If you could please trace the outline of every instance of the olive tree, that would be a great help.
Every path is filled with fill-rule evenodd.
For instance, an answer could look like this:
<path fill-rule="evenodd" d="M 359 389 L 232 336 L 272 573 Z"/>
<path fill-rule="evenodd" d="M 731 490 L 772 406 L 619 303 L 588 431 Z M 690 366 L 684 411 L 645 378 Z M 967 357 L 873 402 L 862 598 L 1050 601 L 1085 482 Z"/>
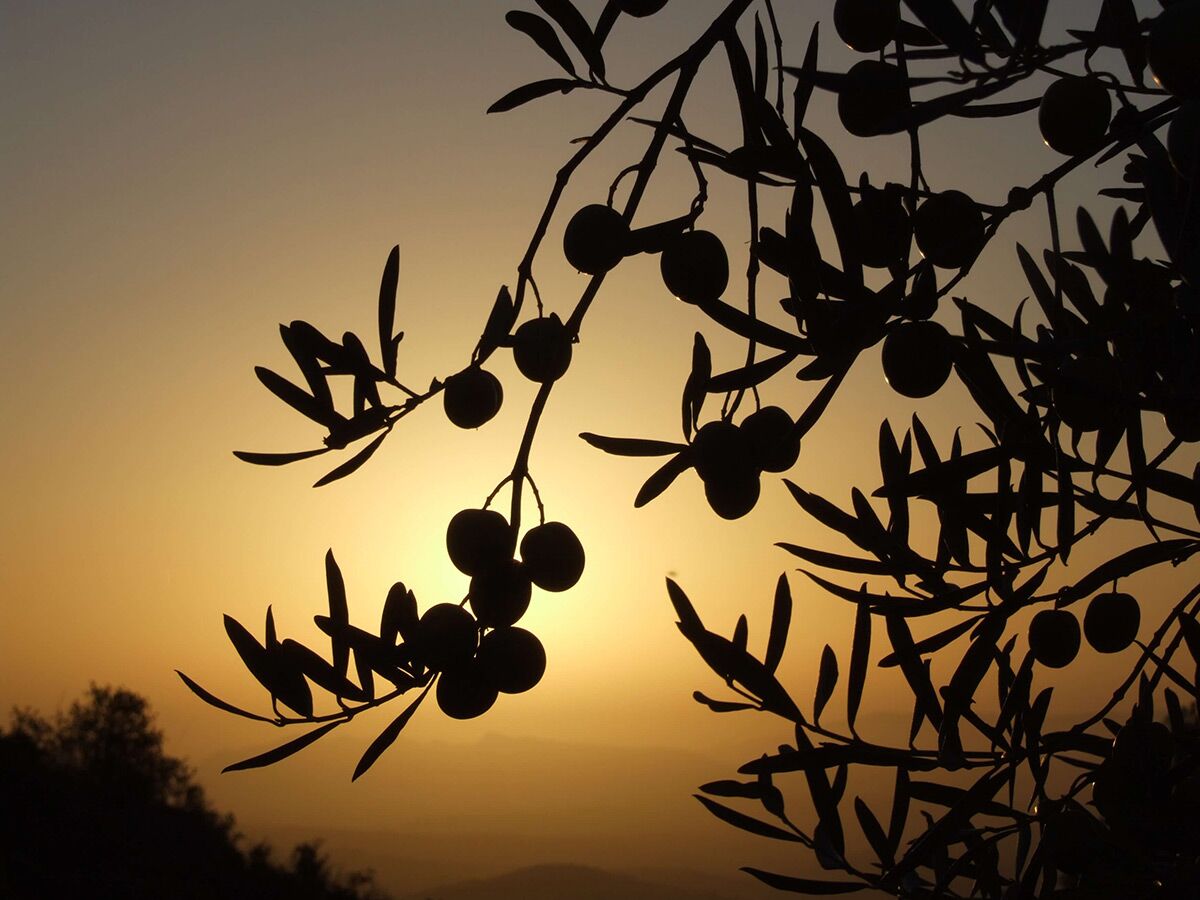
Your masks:
<path fill-rule="evenodd" d="M 608 73 L 604 49 L 616 23 L 656 15 L 668 0 L 608 0 L 593 23 L 568 0 L 536 0 L 537 11 L 509 11 L 506 24 L 528 36 L 561 73 L 511 90 L 488 110 L 499 114 L 552 94 L 591 91 L 612 96 L 612 108 L 559 169 L 511 286 L 501 287 L 470 358 L 415 389 L 397 379 L 398 248 L 386 259 L 379 293 L 377 351 L 351 332 L 336 341 L 301 320 L 280 329 L 304 386 L 262 367 L 257 376 L 277 398 L 328 431 L 321 447 L 293 453 L 238 452 L 250 464 L 281 465 L 346 451 L 318 486 L 353 474 L 407 416 L 435 405 L 464 430 L 485 425 L 501 407 L 503 388 L 486 364 L 502 352 L 537 386 L 522 438 L 493 493 L 446 524 L 448 562 L 471 579 L 464 601 L 424 609 L 402 581 L 390 589 L 378 627 L 352 626 L 338 564 L 326 556 L 329 610 L 315 622 L 330 637 L 329 657 L 277 633 L 269 609 L 263 641 L 227 615 L 225 628 L 244 664 L 271 697 L 270 715 L 235 708 L 180 674 L 201 699 L 231 713 L 306 730 L 286 744 L 227 768 L 246 769 L 277 763 L 370 709 L 416 694 L 365 748 L 355 779 L 385 752 L 431 692 L 450 718 L 482 716 L 501 692 L 520 693 L 537 685 L 547 660 L 540 639 L 518 625 L 535 591 L 569 591 L 584 570 L 585 552 L 570 526 L 549 518 L 530 469 L 530 449 L 555 386 L 564 376 L 607 274 L 633 254 L 658 255 L 664 287 L 711 328 L 745 341 L 745 360 L 719 372 L 700 332 L 682 386 L 682 437 L 580 435 L 601 452 L 661 460 L 635 494 L 641 508 L 693 469 L 715 514 L 736 520 L 755 508 L 763 478 L 790 471 L 854 365 L 878 345 L 887 382 L 900 398 L 931 398 L 955 377 L 974 403 L 969 432 L 936 438 L 915 415 L 907 427 L 861 423 L 864 440 L 878 441 L 879 481 L 850 489 L 847 506 L 784 478 L 798 509 L 854 552 L 780 542 L 818 588 L 845 602 L 854 633 L 849 648 L 824 647 L 812 689 L 778 679 L 793 607 L 788 577 L 780 575 L 763 653 L 751 651 L 745 615 L 728 638 L 708 628 L 681 584 L 666 583 L 681 633 L 729 690 L 728 697 L 693 696 L 719 714 L 753 710 L 778 717 L 788 739 L 697 794 L 704 807 L 732 826 L 806 850 L 832 875 L 824 879 L 746 869 L 768 885 L 805 894 L 838 894 L 871 888 L 905 896 L 1182 896 L 1200 877 L 1194 774 L 1199 758 L 1189 712 L 1198 688 L 1200 583 L 1172 601 L 1144 605 L 1120 583 L 1189 561 L 1200 549 L 1200 468 L 1187 469 L 1200 433 L 1200 218 L 1195 191 L 1200 85 L 1200 1 L 1177 0 L 1141 19 L 1131 0 L 1071 7 L 1083 17 L 1059 44 L 1042 38 L 1049 0 L 977 0 L 968 11 L 948 0 L 835 0 L 823 16 L 861 60 L 842 72 L 822 68 L 818 27 L 797 56 L 781 31 L 773 0 L 730 0 L 680 53 L 629 87 Z M 1034 114 L 1055 166 L 979 198 L 944 183 L 921 164 L 930 126 L 952 116 L 988 120 L 999 130 Z M 844 141 L 907 135 L 910 177 L 903 183 L 852 177 L 806 115 L 814 91 L 833 92 Z M 1124 677 L 1097 692 L 1095 711 L 1064 730 L 1048 724 L 1055 680 L 1087 642 L 1093 653 L 1129 652 Z M 618 127 L 642 128 L 646 150 L 614 176 L 611 191 L 579 209 L 561 209 L 565 187 Z M 752 236 L 745 282 L 732 283 L 724 239 L 706 228 L 709 177 L 742 184 Z M 870 672 L 893 667 L 913 709 L 907 741 L 860 735 L 857 717 Z M 687 105 L 699 69 L 720 65 L 740 114 L 740 134 L 703 136 L 688 126 Z M 669 150 L 683 157 L 696 183 L 669 220 L 645 222 L 638 211 L 659 162 Z M 1028 284 L 982 303 L 954 292 L 986 250 L 1014 255 Z M 535 260 L 558 252 L 587 279 L 573 308 L 546 309 L 534 277 Z M 1124 158 L 1124 177 L 1075 211 L 1057 208 L 1061 185 L 1086 166 Z M 895 784 L 889 812 L 847 795 L 850 771 L 887 773 Z M 1047 216 L 1050 246 L 1032 249 L 1003 238 L 1004 225 L 1018 215 Z M 776 379 L 798 379 L 809 395 L 801 409 L 762 405 L 758 388 Z M 1101 537 L 1114 549 L 1095 567 L 1069 566 L 1072 551 Z M 845 728 L 820 723 L 839 686 L 845 703 Z M 337 409 L 329 381 L 352 380 L 352 407 Z M 787 289 L 776 310 L 759 302 L 767 278 Z M 544 242 L 552 221 L 566 222 L 562 248 Z M 521 521 L 526 492 L 534 494 L 537 523 Z M 768 220 L 766 199 L 783 198 L 781 219 Z M 1116 208 L 1109 221 L 1096 221 L 1100 200 Z M 660 87 L 666 103 L 646 109 Z"/>

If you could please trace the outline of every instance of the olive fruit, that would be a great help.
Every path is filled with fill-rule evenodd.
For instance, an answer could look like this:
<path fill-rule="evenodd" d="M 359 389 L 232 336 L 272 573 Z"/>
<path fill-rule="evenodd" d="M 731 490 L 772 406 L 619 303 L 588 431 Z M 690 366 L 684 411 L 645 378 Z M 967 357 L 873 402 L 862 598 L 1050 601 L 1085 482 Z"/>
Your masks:
<path fill-rule="evenodd" d="M 616 6 L 623 13 L 635 17 L 645 17 L 655 14 L 665 7 L 669 0 L 616 0 Z"/>
<path fill-rule="evenodd" d="M 541 679 L 546 669 L 546 656 L 544 648 L 538 638 L 527 630 L 515 627 L 496 628 L 484 636 L 480 643 L 477 660 L 481 673 L 487 682 L 503 693 L 516 694 L 531 690 Z"/>
<path fill-rule="evenodd" d="M 1121 392 L 1121 372 L 1115 360 L 1109 356 L 1091 355 L 1066 360 L 1059 368 L 1051 390 L 1054 406 L 1062 422 L 1071 428 L 1080 431 L 1094 431 L 1106 426 L 1119 424 L 1121 415 L 1121 404 L 1116 401 Z"/>
<path fill-rule="evenodd" d="M 898 67 L 876 60 L 861 60 L 846 73 L 846 80 L 838 95 L 837 107 L 840 120 L 849 133 L 862 138 L 895 131 L 899 128 L 898 119 L 908 106 L 908 90 L 903 75 Z"/>
<path fill-rule="evenodd" d="M 1173 166 L 1182 177 L 1190 181 L 1194 179 L 1197 173 L 1197 162 L 1200 157 L 1200 101 L 1188 101 L 1177 111 L 1168 129 L 1167 140 L 1167 150 Z"/>
<path fill-rule="evenodd" d="M 899 0 L 836 0 L 833 14 L 834 26 L 838 35 L 851 49 L 866 53 L 872 53 L 882 49 L 895 37 L 899 24 Z"/>
<path fill-rule="evenodd" d="M 456 426 L 466 429 L 477 428 L 494 417 L 502 405 L 503 393 L 500 381 L 491 373 L 477 366 L 472 366 L 446 379 L 443 391 L 443 406 L 448 419 Z"/>
<path fill-rule="evenodd" d="M 853 215 L 859 239 L 863 263 L 871 267 L 884 268 L 906 258 L 912 238 L 912 225 L 908 214 L 900 200 L 895 194 L 872 190 L 864 194 L 853 208 Z"/>
<path fill-rule="evenodd" d="M 792 435 L 794 424 L 789 414 L 778 406 L 765 406 L 745 418 L 740 426 L 752 462 L 762 471 L 785 472 L 795 464 L 800 450 L 800 440 Z"/>
<path fill-rule="evenodd" d="M 705 495 L 711 509 L 720 517 L 729 520 L 738 519 L 750 512 L 755 506 L 760 495 L 761 489 L 758 473 L 748 469 L 736 468 L 715 474 L 704 482 Z"/>
<path fill-rule="evenodd" d="M 560 522 L 546 522 L 529 530 L 523 538 L 520 545 L 521 560 L 531 581 L 542 589 L 555 592 L 568 590 L 577 583 L 584 569 L 585 559 L 584 548 L 571 528 Z"/>
<path fill-rule="evenodd" d="M 1137 600 L 1129 594 L 1115 591 L 1096 595 L 1090 602 L 1084 617 L 1084 634 L 1089 644 L 1097 651 L 1103 653 L 1115 653 L 1125 649 L 1135 640 L 1140 626 L 1140 608 Z"/>
<path fill-rule="evenodd" d="M 1067 76 L 1058 79 L 1046 89 L 1039 106 L 1038 123 L 1044 142 L 1052 149 L 1064 155 L 1075 156 L 1093 151 L 1100 145 L 1112 117 L 1112 104 L 1108 89 L 1095 77 Z"/>
<path fill-rule="evenodd" d="M 1128 774 L 1146 776 L 1162 776 L 1170 766 L 1174 752 L 1174 742 L 1170 729 L 1163 722 L 1131 720 L 1122 727 L 1115 739 L 1112 752 L 1112 761 L 1117 768 Z"/>
<path fill-rule="evenodd" d="M 1103 847 L 1103 829 L 1097 820 L 1075 801 L 1066 801 L 1049 822 L 1045 831 L 1046 848 L 1055 867 L 1062 872 L 1077 875 L 1094 866 Z"/>
<path fill-rule="evenodd" d="M 729 281 L 729 265 L 727 253 L 719 237 L 709 231 L 695 230 L 677 235 L 667 243 L 660 257 L 660 267 L 665 286 L 674 296 L 686 302 L 695 304 L 719 299 L 726 289 Z"/>
<path fill-rule="evenodd" d="M 913 227 L 916 243 L 923 256 L 935 265 L 944 268 L 960 268 L 972 262 L 982 247 L 984 240 L 984 225 L 982 213 L 977 205 L 967 194 L 956 190 L 948 190 L 929 197 L 917 209 L 913 218 Z"/>
<path fill-rule="evenodd" d="M 592 204 L 583 207 L 574 214 L 566 226 L 563 243 L 566 260 L 578 270 L 593 275 L 609 271 L 625 256 L 628 245 L 629 227 L 620 213 L 610 207 L 600 204 Z"/>
<path fill-rule="evenodd" d="M 748 452 L 749 448 L 744 435 L 734 423 L 718 420 L 704 424 L 695 434 L 691 447 L 695 467 L 702 481 L 709 481 L 727 472 L 739 469 L 749 471 L 751 467 Z"/>
<path fill-rule="evenodd" d="M 953 339 L 941 324 L 929 320 L 903 322 L 892 327 L 882 345 L 882 366 L 887 383 L 900 394 L 913 398 L 922 398 L 930 396 L 940 389 L 948 379 L 953 363 Z"/>
<path fill-rule="evenodd" d="M 467 575 L 475 575 L 511 558 L 515 543 L 515 539 L 505 518 L 495 510 L 465 509 L 455 514 L 448 525 L 446 539 L 448 553 L 453 564 L 461 572 Z"/>
<path fill-rule="evenodd" d="M 1200 441 L 1200 400 L 1194 397 L 1176 397 L 1167 407 L 1164 413 L 1165 423 L 1168 430 L 1174 438 L 1186 443 L 1192 443 Z"/>
<path fill-rule="evenodd" d="M 570 333 L 557 315 L 552 313 L 549 317 L 538 318 L 523 323 L 516 331 L 513 337 L 514 360 L 519 370 L 526 378 L 539 383 L 554 382 L 568 370 L 572 356 L 572 343 Z"/>
<path fill-rule="evenodd" d="M 438 705 L 444 713 L 452 718 L 465 720 L 480 716 L 493 706 L 498 696 L 497 688 L 487 679 L 477 661 L 473 661 L 467 665 L 440 675 L 437 683 L 436 694 Z"/>
<path fill-rule="evenodd" d="M 1168 7 L 1154 19 L 1151 25 L 1146 46 L 1146 58 L 1154 78 L 1160 87 L 1179 97 L 1200 97 L 1200 55 L 1196 52 L 1200 44 L 1200 0 L 1183 0 Z"/>
<path fill-rule="evenodd" d="M 438 671 L 447 671 L 466 664 L 475 653 L 477 642 L 477 623 L 471 613 L 455 604 L 444 603 L 431 606 L 420 618 L 416 635 L 416 649 L 418 657 L 431 669 Z"/>
<path fill-rule="evenodd" d="M 1028 633 L 1029 648 L 1035 659 L 1041 664 L 1051 668 L 1063 668 L 1073 661 L 1077 655 L 1081 644 L 1080 627 L 1075 617 L 1070 611 L 1063 609 L 1048 609 L 1038 612 L 1031 620 Z"/>
<path fill-rule="evenodd" d="M 509 559 L 476 574 L 471 579 L 469 590 L 469 602 L 472 610 L 483 625 L 494 628 L 513 624 L 521 618 L 528 608 L 531 598 L 532 584 L 523 564 L 513 559 Z"/>

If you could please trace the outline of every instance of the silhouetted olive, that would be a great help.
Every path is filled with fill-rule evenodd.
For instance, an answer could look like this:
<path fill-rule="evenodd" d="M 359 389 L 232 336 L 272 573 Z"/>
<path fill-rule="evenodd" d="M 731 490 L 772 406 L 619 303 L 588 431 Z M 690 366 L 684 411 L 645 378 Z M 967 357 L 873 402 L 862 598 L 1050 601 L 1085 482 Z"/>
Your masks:
<path fill-rule="evenodd" d="M 1169 728 L 1161 722 L 1153 721 L 1146 722 L 1138 720 L 1127 722 L 1118 733 L 1113 746 L 1112 761 L 1117 768 L 1125 773 L 1143 777 L 1149 776 L 1159 778 L 1166 774 L 1172 762 L 1174 741 Z"/>
<path fill-rule="evenodd" d="M 1031 620 L 1028 633 L 1029 648 L 1035 659 L 1041 664 L 1051 668 L 1063 668 L 1076 659 L 1081 643 L 1080 627 L 1075 617 L 1070 611 L 1063 609 L 1048 609 L 1038 612 Z"/>
<path fill-rule="evenodd" d="M 837 107 L 840 120 L 847 131 L 855 136 L 866 137 L 897 131 L 901 126 L 901 118 L 909 104 L 907 87 L 903 74 L 897 66 L 876 60 L 861 60 L 846 73 L 847 78 L 838 95 Z"/>
<path fill-rule="evenodd" d="M 513 627 L 506 627 L 493 630 L 484 636 L 480 643 L 478 654 L 478 664 L 483 677 L 500 692 L 515 694 L 531 690 L 541 679 L 546 669 L 546 655 L 540 640 L 532 633 L 524 629 Z"/>
<path fill-rule="evenodd" d="M 1164 413 L 1165 424 L 1173 437 L 1183 442 L 1190 443 L 1200 441 L 1200 398 L 1190 397 L 1176 397 L 1167 407 Z"/>
<path fill-rule="evenodd" d="M 582 575 L 585 563 L 584 548 L 571 528 L 560 522 L 546 522 L 529 530 L 521 541 L 520 554 L 527 573 L 533 584 L 547 591 L 564 591 L 574 586 Z"/>
<path fill-rule="evenodd" d="M 735 469 L 715 475 L 704 482 L 705 495 L 711 509 L 721 517 L 728 520 L 738 519 L 750 512 L 756 504 L 761 492 L 761 486 L 758 473 L 741 469 Z"/>
<path fill-rule="evenodd" d="M 572 345 L 570 333 L 556 314 L 524 322 L 516 331 L 513 337 L 514 360 L 519 370 L 526 378 L 539 383 L 552 382 L 561 377 L 568 369 L 572 358 Z"/>
<path fill-rule="evenodd" d="M 511 558 L 515 544 L 514 536 L 505 518 L 495 510 L 465 509 L 455 514 L 448 525 L 446 540 L 448 553 L 452 562 L 458 570 L 467 575 L 474 575 Z"/>
<path fill-rule="evenodd" d="M 1059 368 L 1051 393 L 1055 409 L 1064 424 L 1079 431 L 1091 431 L 1121 423 L 1123 405 L 1118 400 L 1121 394 L 1121 372 L 1115 360 L 1110 356 L 1091 355 L 1066 360 Z"/>
<path fill-rule="evenodd" d="M 464 720 L 480 716 L 493 706 L 498 696 L 497 690 L 484 675 L 477 661 L 472 660 L 469 664 L 440 675 L 437 683 L 436 698 L 439 706 L 444 713 L 452 718 Z"/>
<path fill-rule="evenodd" d="M 434 671 L 446 671 L 463 665 L 471 659 L 475 652 L 477 644 L 477 624 L 470 612 L 454 604 L 442 603 L 430 607 L 420 618 L 417 631 L 416 652 L 421 661 Z"/>
<path fill-rule="evenodd" d="M 730 422 L 719 420 L 704 424 L 695 434 L 691 447 L 694 465 L 702 481 L 707 481 L 734 470 L 748 471 L 753 468 L 749 453 L 750 449 L 745 436 L 739 428 Z"/>
<path fill-rule="evenodd" d="M 1191 98 L 1200 96 L 1200 55 L 1196 52 L 1200 44 L 1200 0 L 1185 0 L 1171 5 L 1156 17 L 1151 25 L 1146 46 L 1146 57 L 1155 80 L 1162 88 L 1179 97 Z"/>
<path fill-rule="evenodd" d="M 850 48 L 860 52 L 872 53 L 884 48 L 895 36 L 899 23 L 899 0 L 836 0 L 833 14 L 834 26 L 838 35 Z"/>
<path fill-rule="evenodd" d="M 666 287 L 676 298 L 694 304 L 719 299 L 726 290 L 729 280 L 729 266 L 727 253 L 719 237 L 709 231 L 695 230 L 677 235 L 667 243 L 660 257 L 660 270 Z"/>
<path fill-rule="evenodd" d="M 523 564 L 515 560 L 509 559 L 478 573 L 472 577 L 469 590 L 469 602 L 472 610 L 483 625 L 494 628 L 513 624 L 521 618 L 528 608 L 531 598 L 532 584 Z"/>
<path fill-rule="evenodd" d="M 969 196 L 958 190 L 948 190 L 927 198 L 918 208 L 913 218 L 914 238 L 923 256 L 935 265 L 944 268 L 961 268 L 972 262 L 982 247 L 985 235 L 983 217 L 979 208 Z"/>
<path fill-rule="evenodd" d="M 1052 149 L 1069 157 L 1093 151 L 1099 147 L 1108 128 L 1112 115 L 1111 97 L 1102 82 L 1093 77 L 1066 76 L 1057 80 L 1046 89 L 1039 106 L 1039 126 L 1044 142 Z"/>
<path fill-rule="evenodd" d="M 796 463 L 800 449 L 800 440 L 792 435 L 794 423 L 790 415 L 779 406 L 766 406 L 747 416 L 740 426 L 751 460 L 756 467 L 764 471 L 785 472 Z"/>
<path fill-rule="evenodd" d="M 564 233 L 564 253 L 568 262 L 578 270 L 593 275 L 609 271 L 625 256 L 628 247 L 629 227 L 620 213 L 610 207 L 600 204 L 592 204 L 579 209 L 568 223 Z"/>
<path fill-rule="evenodd" d="M 1090 602 L 1084 617 L 1084 634 L 1089 644 L 1100 653 L 1115 653 L 1125 649 L 1135 640 L 1140 626 L 1140 608 L 1137 600 L 1130 594 L 1119 592 L 1097 594 Z"/>
<path fill-rule="evenodd" d="M 447 378 L 443 391 L 443 402 L 445 413 L 451 422 L 461 428 L 477 428 L 494 417 L 502 405 L 503 393 L 501 382 L 492 374 L 475 365 Z"/>
<path fill-rule="evenodd" d="M 910 218 L 898 196 L 880 191 L 870 191 L 864 194 L 852 209 L 859 238 L 862 260 L 865 265 L 882 268 L 904 259 L 908 253 L 912 237 L 912 227 Z"/>
<path fill-rule="evenodd" d="M 1174 167 L 1181 176 L 1190 181 L 1194 180 L 1197 173 L 1197 162 L 1200 158 L 1200 101 L 1188 101 L 1176 112 L 1168 129 L 1167 138 L 1167 147 L 1169 156 Z"/>
<path fill-rule="evenodd" d="M 616 6 L 625 14 L 635 17 L 646 17 L 654 14 L 664 8 L 669 0 L 616 0 Z"/>
<path fill-rule="evenodd" d="M 920 398 L 931 396 L 946 383 L 953 365 L 953 340 L 944 327 L 930 320 L 902 322 L 892 327 L 882 345 L 882 367 L 888 384 L 899 393 L 907 397 Z"/>
<path fill-rule="evenodd" d="M 1068 800 L 1048 824 L 1045 831 L 1046 849 L 1055 867 L 1060 871 L 1076 875 L 1094 867 L 1103 845 L 1103 829 L 1099 822 L 1079 804 Z"/>

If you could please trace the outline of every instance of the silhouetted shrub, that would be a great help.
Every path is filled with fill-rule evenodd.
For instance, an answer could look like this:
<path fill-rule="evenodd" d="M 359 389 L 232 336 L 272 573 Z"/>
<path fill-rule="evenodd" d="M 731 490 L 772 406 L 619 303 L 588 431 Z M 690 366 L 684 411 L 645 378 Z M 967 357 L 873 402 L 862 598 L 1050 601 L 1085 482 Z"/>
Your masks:
<path fill-rule="evenodd" d="M 335 875 L 315 843 L 295 846 L 289 866 L 275 863 L 265 843 L 243 850 L 233 817 L 213 810 L 185 763 L 163 753 L 163 734 L 155 728 L 146 699 L 128 690 L 94 686 L 66 712 L 50 720 L 28 709 L 16 710 L 8 729 L 0 733 L 0 808 L 0 896 L 17 900 L 48 898 L 197 898 L 266 898 L 270 900 L 365 900 L 376 896 L 368 875 Z"/>

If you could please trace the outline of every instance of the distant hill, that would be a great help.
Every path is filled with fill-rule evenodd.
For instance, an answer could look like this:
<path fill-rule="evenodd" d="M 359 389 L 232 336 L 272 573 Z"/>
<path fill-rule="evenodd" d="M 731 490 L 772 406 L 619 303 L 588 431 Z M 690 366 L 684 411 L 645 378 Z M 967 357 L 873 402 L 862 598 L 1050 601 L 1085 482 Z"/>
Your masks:
<path fill-rule="evenodd" d="M 490 878 L 469 880 L 406 896 L 399 900 L 562 900 L 567 897 L 573 900 L 734 900 L 734 896 L 720 891 L 691 888 L 580 865 L 540 865 L 521 869 Z"/>

